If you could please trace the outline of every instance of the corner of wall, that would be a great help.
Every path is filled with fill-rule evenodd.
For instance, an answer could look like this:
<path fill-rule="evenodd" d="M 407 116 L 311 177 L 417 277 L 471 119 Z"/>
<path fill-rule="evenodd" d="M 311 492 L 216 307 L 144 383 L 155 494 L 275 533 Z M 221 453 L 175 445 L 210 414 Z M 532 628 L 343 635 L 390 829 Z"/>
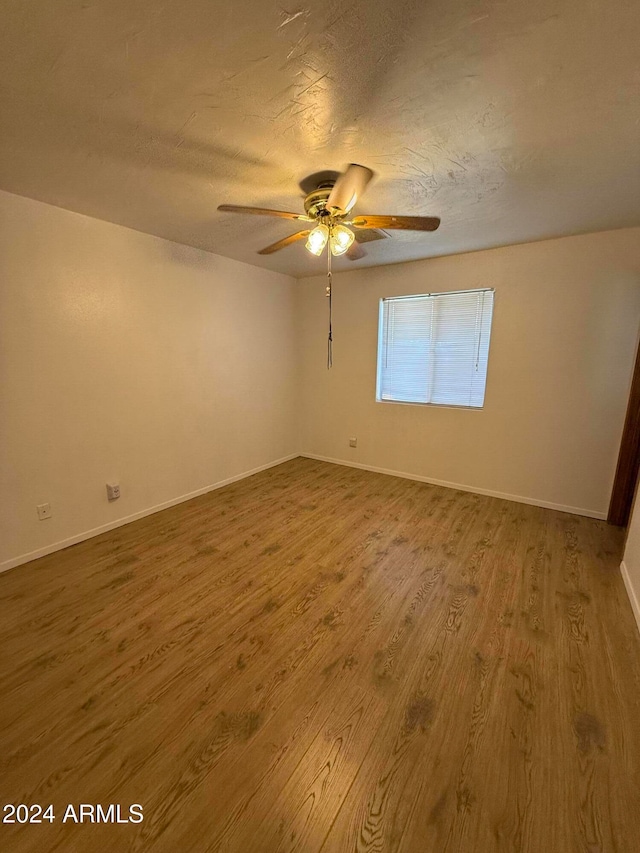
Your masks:
<path fill-rule="evenodd" d="M 640 633 L 640 602 L 634 588 L 628 568 L 624 560 L 620 563 L 620 569 L 624 583 L 637 624 Z"/>

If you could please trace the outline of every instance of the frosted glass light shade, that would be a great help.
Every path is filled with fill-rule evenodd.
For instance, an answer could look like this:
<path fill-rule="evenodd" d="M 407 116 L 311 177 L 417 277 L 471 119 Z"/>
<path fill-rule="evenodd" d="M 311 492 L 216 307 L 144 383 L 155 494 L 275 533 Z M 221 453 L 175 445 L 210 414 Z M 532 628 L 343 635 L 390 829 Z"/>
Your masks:
<path fill-rule="evenodd" d="M 343 225 L 337 225 L 332 228 L 330 239 L 330 249 L 333 255 L 337 256 L 345 253 L 350 247 L 354 241 L 355 238 L 354 233 Z"/>
<path fill-rule="evenodd" d="M 329 238 L 329 228 L 325 225 L 321 224 L 314 228 L 309 234 L 305 247 L 313 254 L 318 256 L 321 254 L 325 247 Z"/>

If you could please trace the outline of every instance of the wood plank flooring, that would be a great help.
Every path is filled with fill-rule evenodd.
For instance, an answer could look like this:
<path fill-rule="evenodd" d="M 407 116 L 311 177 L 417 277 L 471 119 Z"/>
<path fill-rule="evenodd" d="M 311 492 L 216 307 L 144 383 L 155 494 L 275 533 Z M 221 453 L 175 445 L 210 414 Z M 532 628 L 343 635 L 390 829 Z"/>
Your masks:
<path fill-rule="evenodd" d="M 156 851 L 166 853 L 363 853 L 373 851 L 416 853 L 631 853 L 640 849 L 640 641 L 618 569 L 623 533 L 603 522 L 300 458 L 0 576 L 0 803 L 55 805 L 55 823 L 0 825 L 0 849 L 10 851 Z M 123 818 L 135 802 L 145 809 L 142 824 L 61 823 L 67 804 L 121 804 Z"/>

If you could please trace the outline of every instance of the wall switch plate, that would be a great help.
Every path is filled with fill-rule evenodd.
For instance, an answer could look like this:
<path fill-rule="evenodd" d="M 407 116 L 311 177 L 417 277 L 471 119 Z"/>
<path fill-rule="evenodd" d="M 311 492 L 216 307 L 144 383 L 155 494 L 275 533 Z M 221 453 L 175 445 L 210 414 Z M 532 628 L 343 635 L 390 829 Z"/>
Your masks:
<path fill-rule="evenodd" d="M 38 517 L 41 520 L 51 518 L 52 513 L 51 511 L 51 507 L 49 503 L 46 503 L 36 506 Z"/>
<path fill-rule="evenodd" d="M 106 486 L 108 500 L 111 501 L 117 500 L 120 496 L 120 485 L 117 483 L 107 483 Z"/>
<path fill-rule="evenodd" d="M 349 440 L 349 446 L 352 447 L 357 447 L 357 437 L 351 437 Z"/>

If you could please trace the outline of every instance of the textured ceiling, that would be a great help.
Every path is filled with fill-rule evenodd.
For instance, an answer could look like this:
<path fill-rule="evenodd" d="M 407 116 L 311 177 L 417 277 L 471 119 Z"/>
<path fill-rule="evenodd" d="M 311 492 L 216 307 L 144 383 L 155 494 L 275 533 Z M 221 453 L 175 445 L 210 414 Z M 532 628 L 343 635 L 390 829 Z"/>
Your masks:
<path fill-rule="evenodd" d="M 255 250 L 296 230 L 296 223 L 217 213 L 220 202 L 303 210 L 298 181 L 311 172 L 363 162 L 377 173 L 356 213 L 440 215 L 442 228 L 432 234 L 398 234 L 367 246 L 368 257 L 354 264 L 340 258 L 338 266 L 350 268 L 458 252 L 573 233 L 640 224 L 640 8 L 636 0 L 456 0 L 370 0 L 366 2 L 167 0 L 50 0 L 41 4 L 4 0 L 0 48 L 0 188 L 241 260 L 296 275 L 318 272 L 323 265 L 299 244 L 264 258 Z"/>

